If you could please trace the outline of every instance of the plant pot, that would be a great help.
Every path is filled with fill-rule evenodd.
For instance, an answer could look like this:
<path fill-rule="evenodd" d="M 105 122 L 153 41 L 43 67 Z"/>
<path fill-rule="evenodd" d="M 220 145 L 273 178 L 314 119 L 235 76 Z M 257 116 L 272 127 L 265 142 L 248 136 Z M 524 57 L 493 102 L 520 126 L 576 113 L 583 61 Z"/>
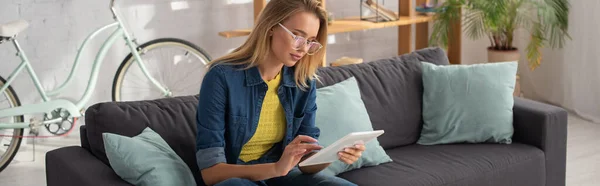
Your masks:
<path fill-rule="evenodd" d="M 520 53 L 519 53 L 518 49 L 508 50 L 496 50 L 489 48 L 488 49 L 488 61 L 489 63 L 498 62 L 519 61 L 520 57 Z M 516 81 L 515 88 L 513 94 L 513 96 L 522 97 L 521 91 L 520 88 L 520 79 L 518 73 L 516 76 Z"/>
<path fill-rule="evenodd" d="M 518 50 L 517 49 L 509 50 L 496 50 L 488 48 L 488 62 L 502 62 L 513 61 L 517 61 L 520 59 L 520 55 Z"/>

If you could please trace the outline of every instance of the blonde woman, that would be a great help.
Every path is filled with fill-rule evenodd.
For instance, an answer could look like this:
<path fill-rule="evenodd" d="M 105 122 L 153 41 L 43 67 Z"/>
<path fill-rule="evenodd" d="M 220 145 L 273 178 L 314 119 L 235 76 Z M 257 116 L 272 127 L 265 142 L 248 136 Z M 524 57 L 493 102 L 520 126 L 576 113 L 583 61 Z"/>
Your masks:
<path fill-rule="evenodd" d="M 323 60 L 327 34 L 326 12 L 317 0 L 271 0 L 260 15 L 252 32 L 245 43 L 231 53 L 212 62 L 210 68 L 203 81 L 200 93 L 197 117 L 196 157 L 204 183 L 210 185 L 355 185 L 339 177 L 325 175 L 318 173 L 330 164 L 299 168 L 297 164 L 316 150 L 322 149 L 317 140 L 321 131 L 315 126 L 316 98 L 315 72 Z M 354 163 L 365 149 L 363 144 L 339 153 L 340 160 L 348 164 Z"/>

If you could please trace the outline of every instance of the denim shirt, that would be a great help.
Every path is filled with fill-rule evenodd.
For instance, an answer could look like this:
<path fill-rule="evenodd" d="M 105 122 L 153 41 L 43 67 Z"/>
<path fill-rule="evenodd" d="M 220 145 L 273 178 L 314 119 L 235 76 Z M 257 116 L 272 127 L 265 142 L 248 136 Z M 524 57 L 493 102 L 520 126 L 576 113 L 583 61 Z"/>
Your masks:
<path fill-rule="evenodd" d="M 218 163 L 240 164 L 239 157 L 242 147 L 250 140 L 257 128 L 263 100 L 268 87 L 262 78 L 257 67 L 242 69 L 242 65 L 217 65 L 210 69 L 204 77 L 200 92 L 197 115 L 196 160 L 200 170 L 210 167 Z M 298 135 L 306 135 L 318 139 L 321 131 L 315 126 L 316 100 L 316 88 L 315 81 L 309 81 L 310 87 L 303 91 L 295 85 L 294 74 L 294 67 L 284 67 L 281 72 L 282 78 L 281 83 L 277 91 L 280 101 L 284 109 L 286 121 L 286 131 L 282 142 L 276 144 L 261 160 L 265 162 L 274 162 L 278 160 L 285 147 Z"/>

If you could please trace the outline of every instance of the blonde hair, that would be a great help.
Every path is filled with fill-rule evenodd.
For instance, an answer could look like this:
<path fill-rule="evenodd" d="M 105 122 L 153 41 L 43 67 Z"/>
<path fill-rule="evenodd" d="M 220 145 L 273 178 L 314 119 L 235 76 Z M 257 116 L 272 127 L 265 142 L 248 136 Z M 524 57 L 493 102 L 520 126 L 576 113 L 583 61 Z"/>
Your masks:
<path fill-rule="evenodd" d="M 265 60 L 271 50 L 271 38 L 268 32 L 274 27 L 296 13 L 305 12 L 314 13 L 320 21 L 320 27 L 316 39 L 325 49 L 327 42 L 327 13 L 319 0 L 271 0 L 261 12 L 257 20 L 253 29 L 245 43 L 228 54 L 212 61 L 208 64 L 209 68 L 219 64 L 234 64 L 232 65 L 246 64 L 248 68 L 253 67 Z M 313 55 L 306 55 L 300 61 L 296 63 L 294 75 L 296 84 L 299 88 L 303 89 L 308 88 L 307 80 L 312 80 L 317 79 L 316 72 L 321 64 L 325 54 L 323 48 Z"/>

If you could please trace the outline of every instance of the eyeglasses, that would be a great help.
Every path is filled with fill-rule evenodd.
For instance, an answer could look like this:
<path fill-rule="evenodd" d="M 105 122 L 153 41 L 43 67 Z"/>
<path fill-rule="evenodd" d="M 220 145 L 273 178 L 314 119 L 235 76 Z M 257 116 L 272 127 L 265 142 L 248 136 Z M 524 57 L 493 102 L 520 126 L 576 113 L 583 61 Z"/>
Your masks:
<path fill-rule="evenodd" d="M 309 48 L 307 52 L 308 55 L 313 55 L 323 47 L 320 43 L 313 41 L 309 41 L 305 38 L 301 36 L 298 36 L 294 34 L 288 29 L 280 23 L 278 23 L 283 29 L 291 35 L 294 40 L 294 42 L 292 47 L 296 50 L 298 50 L 303 47 L 308 46 Z"/>

